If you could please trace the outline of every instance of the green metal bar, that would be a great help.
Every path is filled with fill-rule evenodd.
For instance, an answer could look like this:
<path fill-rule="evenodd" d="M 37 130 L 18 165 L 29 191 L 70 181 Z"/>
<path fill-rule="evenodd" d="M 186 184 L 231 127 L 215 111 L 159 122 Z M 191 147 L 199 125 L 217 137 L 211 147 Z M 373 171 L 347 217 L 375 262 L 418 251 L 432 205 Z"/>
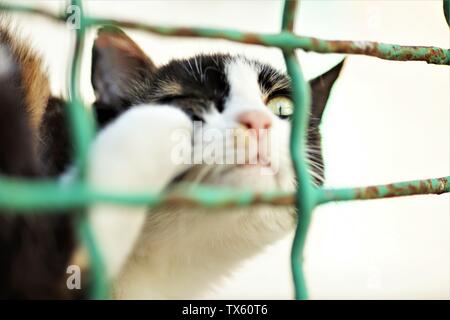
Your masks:
<path fill-rule="evenodd" d="M 292 93 L 293 102 L 295 107 L 291 122 L 292 127 L 290 137 L 290 151 L 296 176 L 297 184 L 295 203 L 297 211 L 297 226 L 291 250 L 291 269 L 295 290 L 295 299 L 308 299 L 308 295 L 303 267 L 304 251 L 305 242 L 313 210 L 315 205 L 314 200 L 314 191 L 309 171 L 306 154 L 306 144 L 310 107 L 310 93 L 302 72 L 294 50 L 284 50 L 283 53 L 288 73 L 291 79 Z M 282 31 L 293 31 L 296 13 L 297 1 L 292 1 L 286 0 L 284 4 L 282 23 Z"/>
<path fill-rule="evenodd" d="M 89 147 L 95 133 L 95 127 L 93 117 L 84 105 L 82 101 L 79 85 L 81 81 L 81 68 L 82 56 L 85 39 L 86 27 L 84 13 L 81 0 L 71 0 L 71 4 L 79 8 L 80 18 L 80 26 L 76 31 L 76 37 L 72 59 L 69 83 L 69 92 L 70 100 L 68 106 L 70 125 L 75 154 L 75 163 L 78 171 L 81 176 L 84 176 L 86 161 L 88 155 Z"/>
<path fill-rule="evenodd" d="M 88 217 L 86 213 L 82 213 L 78 218 L 78 227 L 77 225 L 78 235 L 88 250 L 90 265 L 90 270 L 92 277 L 92 281 L 90 281 L 90 297 L 97 300 L 101 300 L 108 299 L 110 295 L 110 287 L 106 275 L 106 270 L 101 253 L 95 241 Z"/>
<path fill-rule="evenodd" d="M 107 203 L 134 206 L 145 205 L 149 207 L 166 204 L 193 207 L 228 208 L 258 204 L 265 204 L 275 206 L 288 206 L 296 203 L 295 195 L 291 193 L 276 191 L 261 193 L 255 193 L 251 191 L 237 191 L 232 189 L 197 186 L 175 194 L 171 193 L 153 194 L 126 194 L 109 193 L 91 189 L 81 183 L 74 183 L 69 185 L 57 183 L 52 181 L 30 181 L 2 178 L 0 182 L 0 208 L 15 210 L 44 210 L 53 209 L 58 210 L 80 208 L 97 203 Z M 390 184 L 352 188 L 320 188 L 316 190 L 316 199 L 318 204 L 339 201 L 366 200 L 405 196 L 420 195 L 441 194 L 450 192 L 450 176 L 440 178 L 399 182 Z"/>
<path fill-rule="evenodd" d="M 237 42 L 267 46 L 280 48 L 284 50 L 299 49 L 306 51 L 313 51 L 319 53 L 336 53 L 359 54 L 377 57 L 382 59 L 398 61 L 423 61 L 433 64 L 437 64 L 450 65 L 450 50 L 436 47 L 418 46 L 406 46 L 366 41 L 355 41 L 325 40 L 312 37 L 300 36 L 287 32 L 282 32 L 278 34 L 252 33 L 246 33 L 228 29 L 198 28 L 182 28 L 155 26 L 131 22 L 107 19 L 99 19 L 89 18 L 89 25 L 118 25 L 123 27 L 145 31 L 166 36 L 195 37 L 223 39 Z"/>
<path fill-rule="evenodd" d="M 297 178 L 297 184 L 296 206 L 298 210 L 298 218 L 297 227 L 291 252 L 291 263 L 294 283 L 295 285 L 295 295 L 296 299 L 307 299 L 307 292 L 303 269 L 303 254 L 307 232 L 310 222 L 312 211 L 315 205 L 315 195 L 308 169 L 308 165 L 305 159 L 307 126 L 310 104 L 310 96 L 309 89 L 304 79 L 298 62 L 294 52 L 284 52 L 284 56 L 286 63 L 288 72 L 291 78 L 293 90 L 294 112 L 292 118 L 292 125 L 290 141 L 290 150 L 293 163 Z"/>
<path fill-rule="evenodd" d="M 285 0 L 284 3 L 282 21 L 282 28 L 280 28 L 284 31 L 292 32 L 294 31 L 294 27 L 296 15 L 296 11 L 299 4 L 297 0 Z"/>
<path fill-rule="evenodd" d="M 61 14 L 55 14 L 47 10 L 38 8 L 39 7 L 33 7 L 26 5 L 21 5 L 1 2 L 0 5 L 0 10 L 5 11 L 14 11 L 12 12 L 31 14 L 39 16 L 46 18 L 55 22 L 65 22 L 67 18 L 65 14 L 59 15 Z"/>
<path fill-rule="evenodd" d="M 318 204 L 321 204 L 334 201 L 365 200 L 386 198 L 415 195 L 438 194 L 446 193 L 450 192 L 450 176 L 434 179 L 418 180 L 381 185 L 356 188 L 323 189 L 317 190 L 317 200 Z"/>
<path fill-rule="evenodd" d="M 79 10 L 80 27 L 76 31 L 76 37 L 71 67 L 70 82 L 70 99 L 68 107 L 72 136 L 74 142 L 75 162 L 79 175 L 80 180 L 85 181 L 86 169 L 86 162 L 88 157 L 89 147 L 95 133 L 94 121 L 91 113 L 87 111 L 83 103 L 80 90 L 81 76 L 81 62 L 85 39 L 86 31 L 86 26 L 83 8 L 82 4 L 82 0 L 70 0 L 71 6 L 76 6 Z M 100 252 L 96 244 L 93 233 L 90 226 L 89 219 L 86 209 L 80 210 L 78 220 L 78 233 L 88 252 L 93 280 L 91 281 L 90 296 L 95 299 L 105 299 L 109 297 L 109 285 L 106 276 L 103 260 Z"/>
<path fill-rule="evenodd" d="M 85 26 L 115 25 L 149 32 L 165 36 L 196 37 L 223 39 L 242 43 L 255 44 L 266 46 L 278 47 L 285 50 L 300 49 L 322 53 L 333 53 L 362 54 L 388 60 L 401 61 L 423 61 L 433 64 L 450 65 L 450 50 L 436 47 L 420 46 L 406 46 L 366 41 L 352 41 L 326 40 L 312 37 L 300 36 L 287 32 L 282 32 L 278 34 L 256 33 L 247 33 L 229 29 L 201 28 L 169 27 L 145 24 L 122 20 L 107 19 L 85 16 Z M 42 15 L 53 20 L 65 21 L 65 16 L 54 14 L 43 10 L 39 10 L 18 5 L 4 4 L 0 4 L 0 9 L 14 11 L 14 10 Z"/>

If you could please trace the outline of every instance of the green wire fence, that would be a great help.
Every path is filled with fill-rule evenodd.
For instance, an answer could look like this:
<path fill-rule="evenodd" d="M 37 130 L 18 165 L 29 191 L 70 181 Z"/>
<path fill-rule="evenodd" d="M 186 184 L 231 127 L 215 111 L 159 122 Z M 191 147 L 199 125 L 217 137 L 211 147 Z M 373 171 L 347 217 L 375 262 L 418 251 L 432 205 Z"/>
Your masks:
<path fill-rule="evenodd" d="M 47 209 L 85 208 L 93 203 L 105 202 L 129 205 L 146 205 L 150 207 L 163 203 L 170 203 L 180 206 L 207 206 L 212 208 L 266 204 L 276 206 L 296 205 L 298 212 L 298 222 L 291 254 L 292 270 L 296 299 L 308 299 L 307 288 L 303 270 L 303 251 L 313 210 L 316 206 L 333 201 L 340 201 L 374 199 L 422 194 L 442 194 L 450 191 L 450 176 L 433 179 L 402 182 L 385 185 L 351 188 L 328 189 L 314 186 L 309 172 L 305 152 L 307 127 L 309 114 L 310 93 L 295 54 L 295 49 L 325 53 L 363 54 L 389 60 L 406 61 L 422 61 L 433 64 L 450 65 L 450 50 L 434 47 L 412 46 L 402 46 L 382 43 L 326 40 L 296 35 L 293 31 L 298 1 L 284 1 L 281 31 L 276 34 L 246 33 L 235 30 L 204 28 L 183 28 L 151 25 L 127 21 L 96 18 L 84 14 L 81 0 L 73 0 L 68 3 L 77 8 L 79 15 L 79 26 L 76 30 L 76 38 L 73 53 L 69 88 L 70 96 L 67 111 L 69 115 L 72 137 L 75 149 L 75 157 L 74 161 L 79 173 L 76 179 L 68 184 L 55 181 L 24 181 L 0 176 L 0 207 L 18 210 Z M 277 191 L 263 193 L 239 192 L 227 189 L 198 187 L 184 194 L 175 195 L 161 194 L 115 194 L 94 190 L 86 183 L 85 176 L 86 163 L 90 145 L 96 130 L 93 116 L 83 104 L 80 91 L 80 79 L 81 59 L 87 28 L 101 25 L 116 25 L 126 28 L 137 29 L 165 36 L 217 38 L 244 43 L 255 44 L 280 48 L 283 52 L 288 72 L 292 80 L 294 107 L 290 145 L 291 155 L 298 180 L 298 185 L 296 194 Z M 78 231 L 89 252 L 90 263 L 93 273 L 92 298 L 100 299 L 109 298 L 109 285 L 105 275 L 102 259 L 87 221 L 86 212 L 81 212 Z M 66 22 L 70 14 L 54 14 L 48 11 L 33 7 L 1 3 L 0 10 L 22 12 L 36 14 L 60 22 Z M 449 0 L 444 0 L 444 13 L 449 22 Z"/>

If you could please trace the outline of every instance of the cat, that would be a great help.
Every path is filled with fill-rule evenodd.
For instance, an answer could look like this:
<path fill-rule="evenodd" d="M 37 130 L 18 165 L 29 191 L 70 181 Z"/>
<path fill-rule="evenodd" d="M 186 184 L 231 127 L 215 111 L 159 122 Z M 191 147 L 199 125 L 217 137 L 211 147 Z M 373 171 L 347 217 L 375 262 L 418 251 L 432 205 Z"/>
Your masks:
<path fill-rule="evenodd" d="M 96 189 L 118 193 L 145 193 L 175 190 L 179 185 L 204 185 L 260 192 L 277 190 L 294 191 L 296 184 L 288 148 L 290 129 L 289 117 L 293 109 L 290 80 L 288 76 L 266 64 L 240 56 L 221 54 L 198 55 L 192 58 L 173 60 L 162 66 L 156 66 L 137 44 L 121 30 L 115 27 L 104 27 L 99 30 L 93 46 L 91 79 L 96 97 L 93 110 L 99 129 L 90 149 L 86 179 Z M 105 260 L 107 276 L 113 281 L 113 297 L 120 299 L 181 299 L 206 297 L 209 290 L 213 289 L 241 262 L 261 252 L 263 248 L 288 234 L 296 225 L 296 213 L 294 207 L 274 207 L 263 205 L 230 209 L 191 208 L 161 205 L 150 209 L 145 206 L 129 206 L 109 204 L 94 204 L 89 209 L 89 217 L 97 242 Z M 36 116 L 37 125 L 24 128 L 37 134 L 36 156 L 41 165 L 42 175 L 67 178 L 74 171 L 71 162 L 73 153 L 65 114 L 66 102 L 48 95 L 48 102 Z M 312 98 L 307 151 L 315 184 L 322 184 L 323 176 L 319 126 L 331 89 L 342 68 L 343 62 L 310 82 Z M 245 149 L 251 142 L 259 147 L 252 151 L 245 150 L 244 163 L 230 164 L 183 161 L 174 161 L 174 151 L 180 144 L 172 137 L 182 131 L 190 143 L 184 146 L 189 154 L 196 154 L 200 146 L 221 144 L 225 138 L 243 138 Z M 224 152 L 242 152 L 243 146 L 229 145 L 225 141 Z M 204 147 L 199 151 L 201 160 L 213 155 L 207 153 L 217 149 Z M 22 112 L 21 117 L 26 118 L 33 109 L 26 105 L 27 112 Z M 265 139 L 270 140 L 270 148 L 260 148 Z M 204 133 L 212 131 L 220 134 L 207 137 Z M 69 254 L 61 265 L 72 261 Z M 2 116 L 8 107 L 1 103 Z M 69 247 L 75 252 L 77 248 L 73 244 Z M 200 132 L 194 129 L 201 125 Z M 13 96 L 23 96 L 23 92 Z"/>

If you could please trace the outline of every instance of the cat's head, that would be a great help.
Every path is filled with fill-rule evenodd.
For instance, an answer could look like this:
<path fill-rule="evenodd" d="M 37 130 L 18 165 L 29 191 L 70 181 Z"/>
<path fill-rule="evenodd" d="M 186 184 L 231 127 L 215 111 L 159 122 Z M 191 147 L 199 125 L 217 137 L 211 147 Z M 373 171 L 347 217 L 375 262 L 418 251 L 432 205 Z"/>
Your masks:
<path fill-rule="evenodd" d="M 165 65 L 157 67 L 135 42 L 119 29 L 112 27 L 100 29 L 93 48 L 92 82 L 96 96 L 95 111 L 100 126 L 107 124 L 129 108 L 143 104 L 158 104 L 171 105 L 184 111 L 194 122 L 194 151 L 201 154 L 200 161 L 193 156 L 194 167 L 179 179 L 186 181 L 202 182 L 220 186 L 247 187 L 260 190 L 275 189 L 293 190 L 295 184 L 289 151 L 290 116 L 293 111 L 290 80 L 287 75 L 266 64 L 243 57 L 220 54 L 201 55 L 191 58 L 171 61 Z M 319 125 L 332 86 L 340 73 L 342 63 L 311 82 L 312 102 L 307 154 L 311 164 L 311 173 L 318 185 L 323 179 L 323 167 L 320 142 Z"/>

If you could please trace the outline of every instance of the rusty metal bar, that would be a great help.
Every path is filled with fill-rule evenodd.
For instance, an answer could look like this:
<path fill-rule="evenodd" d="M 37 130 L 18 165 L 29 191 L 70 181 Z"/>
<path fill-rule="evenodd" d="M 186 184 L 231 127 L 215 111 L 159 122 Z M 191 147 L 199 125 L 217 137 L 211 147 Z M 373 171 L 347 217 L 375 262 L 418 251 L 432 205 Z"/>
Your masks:
<path fill-rule="evenodd" d="M 356 41 L 326 40 L 312 37 L 300 36 L 286 31 L 276 34 L 255 33 L 241 32 L 229 29 L 199 28 L 169 27 L 152 25 L 122 20 L 107 19 L 85 16 L 85 26 L 114 25 L 121 26 L 127 28 L 145 31 L 156 34 L 167 36 L 212 38 L 217 39 L 223 39 L 242 43 L 253 44 L 276 47 L 286 50 L 293 49 L 302 49 L 306 51 L 313 51 L 319 53 L 338 53 L 366 55 L 388 60 L 401 61 L 423 61 L 433 64 L 450 65 L 450 50 L 436 47 L 424 46 L 406 46 L 366 41 Z M 0 9 L 38 14 L 54 20 L 65 22 L 67 16 L 55 14 L 44 10 L 39 10 L 18 5 L 4 4 L 0 4 Z"/>
<path fill-rule="evenodd" d="M 355 188 L 325 189 L 318 189 L 317 203 L 320 204 L 328 202 L 337 201 L 364 200 L 388 198 L 395 197 L 417 195 L 437 194 L 437 195 L 450 192 L 450 176 L 440 178 L 393 183 L 385 185 L 379 185 Z"/>
<path fill-rule="evenodd" d="M 199 187 L 187 188 L 177 193 L 157 194 L 126 194 L 106 193 L 99 190 L 93 190 L 79 183 L 66 185 L 53 182 L 29 181 L 1 178 L 0 183 L 0 207 L 19 210 L 39 209 L 37 210 L 78 208 L 97 203 L 114 203 L 128 205 L 146 205 L 151 206 L 167 204 L 174 205 L 182 205 L 192 207 L 202 206 L 218 208 L 229 208 L 261 204 L 277 206 L 286 206 L 295 204 L 295 195 L 291 193 L 277 191 L 261 193 L 255 193 L 251 191 L 236 191 L 231 189 Z M 320 204 L 337 201 L 366 200 L 405 196 L 450 193 L 450 176 L 440 178 L 400 182 L 384 185 L 379 185 L 354 188 L 335 188 L 315 189 L 316 203 Z"/>
<path fill-rule="evenodd" d="M 286 0 L 285 2 L 284 0 L 284 5 L 282 19 L 282 30 L 284 31 L 293 32 L 296 18 L 296 12 L 297 8 L 299 5 L 299 1 L 295 0 Z"/>

